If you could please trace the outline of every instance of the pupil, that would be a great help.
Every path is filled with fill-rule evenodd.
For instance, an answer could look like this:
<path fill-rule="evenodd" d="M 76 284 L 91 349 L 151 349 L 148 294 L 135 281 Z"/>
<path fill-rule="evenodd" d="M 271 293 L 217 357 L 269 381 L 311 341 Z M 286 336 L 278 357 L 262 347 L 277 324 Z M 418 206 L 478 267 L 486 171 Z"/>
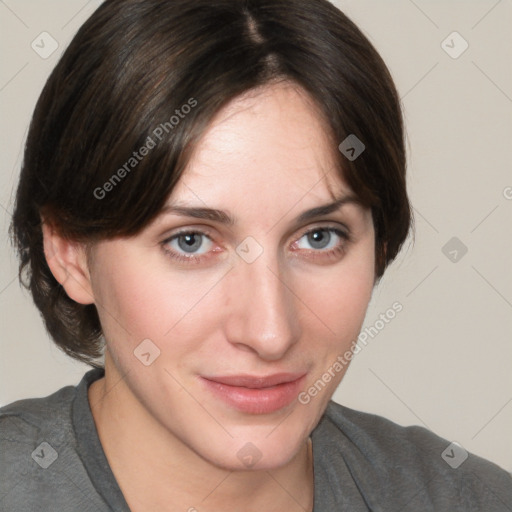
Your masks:
<path fill-rule="evenodd" d="M 310 242 L 313 247 L 318 248 L 322 248 L 326 246 L 329 242 L 330 238 L 330 234 L 324 230 L 318 230 L 311 233 L 310 234 Z"/>
<path fill-rule="evenodd" d="M 192 252 L 198 249 L 201 245 L 200 238 L 195 234 L 189 234 L 181 236 L 179 240 L 179 244 L 180 248 L 187 252 Z M 183 239 L 185 242 L 184 244 L 182 243 Z"/>

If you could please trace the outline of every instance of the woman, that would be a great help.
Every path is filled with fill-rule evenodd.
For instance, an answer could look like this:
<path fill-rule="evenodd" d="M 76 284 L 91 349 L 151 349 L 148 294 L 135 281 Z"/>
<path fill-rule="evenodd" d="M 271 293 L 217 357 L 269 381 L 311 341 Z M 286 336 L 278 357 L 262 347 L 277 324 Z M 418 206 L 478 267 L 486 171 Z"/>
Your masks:
<path fill-rule="evenodd" d="M 405 155 L 399 99 L 388 70 L 373 47 L 352 22 L 326 0 L 222 1 L 107 0 L 80 29 L 49 79 L 37 105 L 27 141 L 12 227 L 21 262 L 20 270 L 55 342 L 69 355 L 94 366 L 76 388 L 68 385 L 47 398 L 18 401 L 1 409 L 3 459 L 8 470 L 2 484 L 2 510 L 277 510 L 506 510 L 512 501 L 512 484 L 505 470 L 472 454 L 462 463 L 456 445 L 450 451 L 459 464 L 448 465 L 441 455 L 449 443 L 421 427 L 401 427 L 380 417 L 355 411 L 329 401 L 347 368 L 374 286 L 398 252 L 409 231 L 411 217 L 405 182 Z"/>

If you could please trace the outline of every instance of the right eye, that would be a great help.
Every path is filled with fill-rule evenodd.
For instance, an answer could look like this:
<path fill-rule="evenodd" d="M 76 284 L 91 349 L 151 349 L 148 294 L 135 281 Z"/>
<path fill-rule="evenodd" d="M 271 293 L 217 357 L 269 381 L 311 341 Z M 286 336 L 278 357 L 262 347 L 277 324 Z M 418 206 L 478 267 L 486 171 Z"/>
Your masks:
<path fill-rule="evenodd" d="M 170 257 L 178 261 L 195 264 L 200 262 L 209 257 L 205 255 L 211 251 L 211 247 L 213 246 L 213 242 L 208 233 L 196 230 L 185 230 L 172 235 L 162 242 L 163 249 Z M 204 252 L 196 252 L 201 250 L 202 248 Z M 215 250 L 212 252 L 219 252 Z"/>

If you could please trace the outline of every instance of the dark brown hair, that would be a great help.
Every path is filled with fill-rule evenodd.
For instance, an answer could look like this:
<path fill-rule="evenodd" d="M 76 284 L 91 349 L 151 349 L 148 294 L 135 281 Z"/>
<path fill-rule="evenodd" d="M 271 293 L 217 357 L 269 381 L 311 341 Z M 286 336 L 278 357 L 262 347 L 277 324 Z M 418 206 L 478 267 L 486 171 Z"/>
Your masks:
<path fill-rule="evenodd" d="M 11 229 L 11 234 L 20 258 L 20 280 L 30 291 L 52 338 L 68 355 L 96 367 L 103 348 L 102 330 L 95 306 L 75 303 L 53 277 L 44 255 L 40 214 L 55 224 L 62 235 L 83 242 L 137 234 L 156 217 L 181 176 L 195 144 L 216 113 L 229 102 L 246 91 L 283 79 L 301 86 L 314 101 L 336 146 L 352 133 L 365 144 L 365 151 L 353 161 L 336 150 L 340 173 L 365 206 L 371 208 L 376 232 L 376 278 L 381 277 L 388 263 L 394 259 L 409 231 L 411 216 L 405 181 L 406 158 L 400 101 L 387 67 L 366 37 L 342 12 L 325 0 L 106 0 L 79 30 L 48 79 L 36 106 L 27 139 Z M 141 158 L 142 148 L 150 149 Z"/>

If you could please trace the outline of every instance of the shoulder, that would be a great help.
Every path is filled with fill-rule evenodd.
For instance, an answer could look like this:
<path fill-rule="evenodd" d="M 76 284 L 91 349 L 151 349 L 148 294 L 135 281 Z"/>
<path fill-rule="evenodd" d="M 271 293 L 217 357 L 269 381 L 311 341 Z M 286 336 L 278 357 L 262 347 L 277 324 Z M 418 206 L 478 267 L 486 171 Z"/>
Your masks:
<path fill-rule="evenodd" d="M 44 489 L 48 484 L 44 478 L 49 476 L 47 471 L 41 471 L 51 466 L 58 467 L 62 461 L 63 452 L 73 445 L 71 410 L 75 390 L 75 386 L 67 386 L 46 397 L 22 399 L 0 408 L 0 466 L 2 466 L 2 478 L 0 484 L 0 494 L 15 507 L 29 506 L 30 495 L 36 494 L 40 496 L 44 494 Z"/>
<path fill-rule="evenodd" d="M 413 497 L 414 492 L 418 493 L 416 499 L 424 496 L 422 503 L 436 503 L 439 511 L 450 502 L 459 506 L 467 502 L 460 510 L 508 510 L 504 505 L 512 503 L 512 476 L 495 464 L 480 457 L 467 452 L 464 448 L 445 439 L 420 426 L 404 427 L 380 416 L 351 409 L 331 401 L 315 431 L 318 444 L 329 458 L 343 457 L 343 463 L 348 465 L 356 478 L 360 476 L 363 488 L 368 481 L 379 489 L 379 496 L 388 495 L 390 500 L 400 501 L 395 494 L 401 490 L 405 496 Z M 370 494 L 376 491 L 368 488 Z"/>
<path fill-rule="evenodd" d="M 52 394 L 45 397 L 18 400 L 0 408 L 0 438 L 1 442 L 8 441 L 26 442 L 37 436 L 40 431 L 51 431 L 53 435 L 59 437 L 59 433 L 56 428 L 69 426 L 71 417 L 71 407 L 76 390 L 75 386 L 70 385 L 62 388 Z M 59 431 L 62 435 L 65 431 Z"/>
<path fill-rule="evenodd" d="M 0 408 L 0 467 L 2 467 L 2 477 L 0 481 L 0 510 L 63 510 L 97 511 L 110 510 L 105 500 L 96 488 L 84 464 L 76 432 L 77 425 L 87 417 L 88 412 L 87 385 L 103 375 L 103 369 L 94 369 L 87 372 L 77 386 L 65 386 L 47 397 L 18 400 Z"/>

